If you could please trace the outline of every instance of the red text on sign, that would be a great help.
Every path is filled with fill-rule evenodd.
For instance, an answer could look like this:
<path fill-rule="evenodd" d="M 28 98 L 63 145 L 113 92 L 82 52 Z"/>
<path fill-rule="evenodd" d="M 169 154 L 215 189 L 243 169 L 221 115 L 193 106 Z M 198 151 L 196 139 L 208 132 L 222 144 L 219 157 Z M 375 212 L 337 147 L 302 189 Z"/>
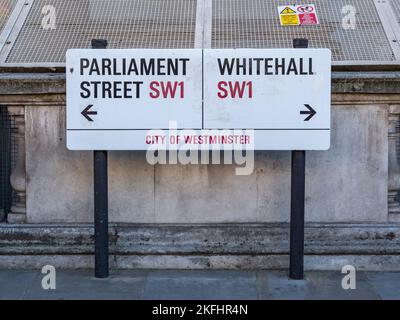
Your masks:
<path fill-rule="evenodd" d="M 147 135 L 146 138 L 146 144 L 164 144 L 166 139 L 166 136 L 161 135 L 157 135 L 151 136 L 153 135 Z"/>
<path fill-rule="evenodd" d="M 252 81 L 245 81 L 241 82 L 237 81 L 234 82 L 230 81 L 220 81 L 217 86 L 218 88 L 218 94 L 217 92 L 218 97 L 222 99 L 229 98 L 241 98 L 239 99 L 246 97 L 250 99 L 253 98 L 253 90 Z"/>
<path fill-rule="evenodd" d="M 154 99 L 160 98 L 160 97 L 165 99 L 169 98 L 176 99 L 174 98 L 179 98 L 183 99 L 184 97 L 184 82 L 176 82 L 178 81 L 172 82 L 171 81 L 165 82 L 154 81 L 150 83 L 150 97 Z"/>

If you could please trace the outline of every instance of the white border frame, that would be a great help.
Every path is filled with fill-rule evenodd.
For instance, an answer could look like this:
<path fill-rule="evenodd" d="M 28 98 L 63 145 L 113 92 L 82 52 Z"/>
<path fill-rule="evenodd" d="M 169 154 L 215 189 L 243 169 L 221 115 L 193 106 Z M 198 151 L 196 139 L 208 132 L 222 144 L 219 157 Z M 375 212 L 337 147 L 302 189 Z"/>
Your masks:
<path fill-rule="evenodd" d="M 392 49 L 394 55 L 397 63 L 400 63 L 400 26 L 397 18 L 393 11 L 393 8 L 391 4 L 390 0 L 374 0 L 374 3 L 382 24 L 384 31 Z"/>
<path fill-rule="evenodd" d="M 18 37 L 33 4 L 35 0 L 18 0 L 17 4 L 8 21 L 6 27 L 3 31 L 0 36 L 0 67 L 6 67 L 9 65 L 5 62 L 12 49 L 14 44 Z M 25 64 L 20 64 L 18 65 L 22 66 Z"/>

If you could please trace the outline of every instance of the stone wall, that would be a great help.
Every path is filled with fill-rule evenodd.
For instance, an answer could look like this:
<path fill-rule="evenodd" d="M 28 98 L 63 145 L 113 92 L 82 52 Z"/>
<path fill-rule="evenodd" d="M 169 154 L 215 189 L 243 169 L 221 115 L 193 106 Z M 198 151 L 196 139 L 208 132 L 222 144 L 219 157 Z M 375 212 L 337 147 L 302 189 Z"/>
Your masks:
<path fill-rule="evenodd" d="M 276 268 L 286 266 L 288 245 L 287 223 L 289 216 L 290 182 L 290 152 L 256 152 L 254 173 L 248 176 L 235 176 L 235 165 L 148 165 L 144 152 L 109 152 L 109 194 L 111 251 L 114 267 L 250 268 L 255 267 Z M 365 269 L 384 268 L 393 270 L 400 260 L 398 240 L 400 216 L 399 192 L 400 188 L 400 73 L 333 73 L 332 122 L 332 148 L 327 152 L 307 152 L 306 185 L 306 268 L 331 268 L 347 262 L 358 265 Z M 92 152 L 67 151 L 65 144 L 65 82 L 63 74 L 13 74 L 0 74 L 0 104 L 7 106 L 18 121 L 17 134 L 23 137 L 18 148 L 19 156 L 12 180 L 13 187 L 20 195 L 12 213 L 8 214 L 8 224 L 0 224 L 0 266 L 35 266 L 45 261 L 57 260 L 57 265 L 67 267 L 88 267 L 92 262 L 92 228 L 84 226 L 93 222 Z M 25 227 L 9 224 L 27 222 Z"/>
<path fill-rule="evenodd" d="M 385 222 L 389 220 L 397 220 L 400 213 L 397 194 L 400 187 L 400 171 L 397 160 L 398 132 L 400 117 L 400 82 L 397 73 L 356 74 L 352 73 L 338 73 L 334 75 L 332 106 L 332 148 L 327 152 L 307 152 L 306 193 L 306 220 L 313 222 Z M 256 152 L 254 173 L 248 176 L 235 176 L 236 165 L 148 165 L 144 152 L 109 152 L 109 181 L 110 221 L 134 223 L 215 223 L 238 222 L 288 222 L 290 185 L 290 152 Z M 92 152 L 67 151 L 65 144 L 65 84 L 63 75 L 30 75 L 10 74 L 1 77 L 0 82 L 9 88 L 0 90 L 0 102 L 12 109 L 19 108 L 24 110 L 26 185 L 26 221 L 30 223 L 91 222 L 93 218 Z"/>
<path fill-rule="evenodd" d="M 145 152 L 109 152 L 109 205 L 111 222 L 146 223 L 277 222 L 288 221 L 290 193 L 290 152 L 256 152 L 254 173 L 248 176 L 235 176 L 235 165 L 149 165 L 146 161 Z M 306 178 L 306 220 L 316 222 L 359 222 L 366 221 L 385 222 L 388 218 L 387 202 L 388 185 L 388 104 L 380 97 L 372 97 L 367 101 L 355 96 L 349 102 L 347 95 L 336 95 L 333 108 L 332 147 L 328 152 L 308 152 Z M 26 123 L 27 221 L 31 223 L 88 222 L 93 220 L 92 152 L 68 151 L 65 146 L 65 105 L 49 105 L 45 106 L 26 107 Z"/>

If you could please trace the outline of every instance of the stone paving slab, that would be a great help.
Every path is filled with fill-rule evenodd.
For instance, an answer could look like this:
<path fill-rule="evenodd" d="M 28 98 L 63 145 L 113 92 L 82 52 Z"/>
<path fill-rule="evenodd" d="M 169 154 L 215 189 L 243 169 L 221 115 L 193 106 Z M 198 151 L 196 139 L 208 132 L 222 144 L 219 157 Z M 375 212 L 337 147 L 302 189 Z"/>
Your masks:
<path fill-rule="evenodd" d="M 218 300 L 254 300 L 259 299 L 292 300 L 315 299 L 400 299 L 400 272 L 357 272 L 356 290 L 344 290 L 341 286 L 341 282 L 344 275 L 339 272 L 329 271 L 308 271 L 304 280 L 289 280 L 286 271 L 260 271 L 206 270 L 112 270 L 109 279 L 95 279 L 92 270 L 58 270 L 56 274 L 56 290 L 44 290 L 41 286 L 43 275 L 37 270 L 0 270 L 0 300 L 13 299 L 38 299 L 42 300 L 73 299 L 141 299 L 162 300 L 166 299 L 189 300 L 197 299 Z"/>
<path fill-rule="evenodd" d="M 380 273 L 376 273 L 366 272 L 366 276 L 368 280 L 371 284 L 374 290 L 385 300 L 400 300 L 400 273 L 390 272 Z"/>
<path fill-rule="evenodd" d="M 140 299 L 143 294 L 147 273 L 143 271 L 125 272 L 119 272 L 110 276 L 107 280 L 94 278 L 93 271 L 85 270 L 83 271 L 63 271 L 57 272 L 56 279 L 56 290 L 43 290 L 41 286 L 41 282 L 43 275 L 37 274 L 34 284 L 29 287 L 22 297 L 22 299 L 31 300 L 36 299 L 45 300 L 50 299 L 54 300 L 87 299 L 94 299 L 98 300 L 109 299 L 118 299 L 125 300 Z"/>
<path fill-rule="evenodd" d="M 232 271 L 226 271 L 222 272 L 216 271 L 162 271 L 160 272 L 153 272 L 149 274 L 147 283 L 143 298 L 148 299 L 166 300 L 171 299 L 177 299 L 196 300 L 223 300 L 227 299 L 242 300 L 254 300 L 258 299 L 256 285 L 256 272 Z"/>
<path fill-rule="evenodd" d="M 37 272 L 29 271 L 0 271 L 0 300 L 9 299 L 21 299 L 28 289 L 35 286 L 36 282 L 35 280 L 39 274 Z"/>

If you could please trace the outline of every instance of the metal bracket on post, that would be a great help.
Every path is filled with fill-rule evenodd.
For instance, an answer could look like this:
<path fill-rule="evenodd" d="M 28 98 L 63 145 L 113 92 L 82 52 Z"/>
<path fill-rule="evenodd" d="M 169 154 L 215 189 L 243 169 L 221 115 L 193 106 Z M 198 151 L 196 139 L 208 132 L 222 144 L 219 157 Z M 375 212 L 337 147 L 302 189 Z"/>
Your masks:
<path fill-rule="evenodd" d="M 95 278 L 107 278 L 109 275 L 109 254 L 108 231 L 108 155 L 107 151 L 94 151 L 93 155 L 94 159 L 94 210 L 95 232 Z M 92 39 L 92 49 L 107 49 L 107 40 L 97 39 Z"/>
<path fill-rule="evenodd" d="M 290 207 L 291 211 L 290 218 L 290 257 L 289 278 L 297 280 L 302 280 L 304 277 L 304 237 L 305 187 L 305 158 L 306 154 L 305 151 L 292 151 L 291 178 L 291 202 Z M 308 39 L 293 39 L 293 48 L 308 48 Z"/>

